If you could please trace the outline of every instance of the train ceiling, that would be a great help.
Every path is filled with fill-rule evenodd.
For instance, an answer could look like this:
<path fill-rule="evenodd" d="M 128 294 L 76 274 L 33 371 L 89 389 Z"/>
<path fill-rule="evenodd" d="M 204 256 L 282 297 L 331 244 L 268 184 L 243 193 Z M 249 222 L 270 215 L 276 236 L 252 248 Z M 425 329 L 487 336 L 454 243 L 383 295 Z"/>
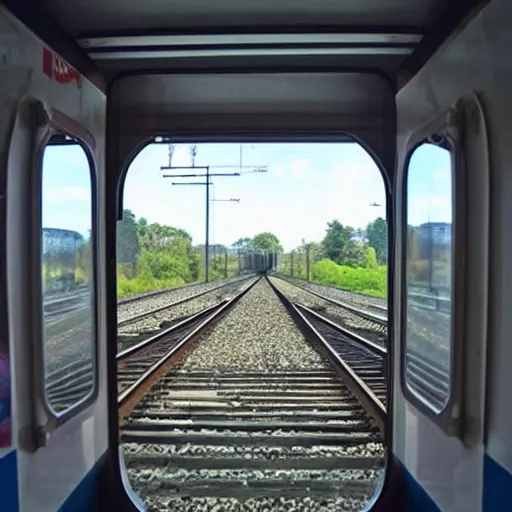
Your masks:
<path fill-rule="evenodd" d="M 383 72 L 400 85 L 409 79 L 441 44 L 468 19 L 481 9 L 487 0 L 187 0 L 6 0 L 6 4 L 14 13 L 48 43 L 56 39 L 55 32 L 61 32 L 64 40 L 73 41 L 75 53 L 81 53 L 79 60 L 90 69 L 95 68 L 109 78 L 121 73 L 184 69 L 257 69 L 324 68 Z M 73 52 L 54 48 L 65 56 Z"/>

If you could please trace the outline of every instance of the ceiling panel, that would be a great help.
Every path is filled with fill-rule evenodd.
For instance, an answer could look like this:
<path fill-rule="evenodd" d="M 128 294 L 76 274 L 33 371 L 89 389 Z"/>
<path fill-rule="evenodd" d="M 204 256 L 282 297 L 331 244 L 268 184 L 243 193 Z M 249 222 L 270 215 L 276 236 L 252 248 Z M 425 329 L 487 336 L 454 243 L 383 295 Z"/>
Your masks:
<path fill-rule="evenodd" d="M 217 70 L 224 71 L 248 70 L 285 71 L 325 69 L 336 70 L 355 70 L 381 72 L 391 76 L 403 60 L 403 55 L 395 55 L 331 56 L 327 55 L 320 58 L 313 56 L 279 56 L 249 59 L 245 57 L 221 57 L 214 59 L 203 57 L 188 59 L 174 59 L 170 58 L 158 59 L 129 59 L 100 61 L 96 62 L 109 76 L 114 77 L 119 73 L 128 70 L 135 73 L 150 70 L 156 71 L 179 72 L 189 69 L 195 71 L 199 70 L 199 74 L 209 70 L 213 71 Z"/>
<path fill-rule="evenodd" d="M 124 78 L 120 87 L 124 108 L 148 110 L 159 112 L 186 113 L 221 113 L 242 112 L 247 113 L 278 112 L 351 112 L 361 114 L 369 111 L 374 112 L 379 110 L 379 106 L 389 103 L 390 87 L 384 80 L 369 75 L 353 73 L 315 73 L 311 74 L 281 73 L 277 74 L 255 73 L 256 74 L 152 75 L 137 76 Z"/>
<path fill-rule="evenodd" d="M 73 35 L 88 35 L 99 32 L 166 30 L 181 29 L 191 27 L 200 29 L 216 27 L 249 27 L 314 25 L 364 26 L 417 28 L 422 26 L 433 5 L 440 4 L 439 0 L 313 0 L 260 0 L 254 1 L 238 0 L 43 0 L 43 3 L 52 15 Z"/>
<path fill-rule="evenodd" d="M 111 79 L 120 73 L 166 71 L 185 69 L 231 71 L 322 69 L 383 72 L 394 81 L 399 77 L 402 84 L 412 76 L 470 13 L 476 13 L 488 0 L 259 0 L 251 2 L 242 0 L 3 0 L 17 16 L 82 72 L 102 74 Z"/>

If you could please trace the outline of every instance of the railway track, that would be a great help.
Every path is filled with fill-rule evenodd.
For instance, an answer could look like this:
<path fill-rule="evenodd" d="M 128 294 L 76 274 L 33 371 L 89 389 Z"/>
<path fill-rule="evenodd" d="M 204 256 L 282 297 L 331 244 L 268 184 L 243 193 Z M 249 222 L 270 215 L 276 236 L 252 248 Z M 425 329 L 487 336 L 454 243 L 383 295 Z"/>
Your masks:
<path fill-rule="evenodd" d="M 334 297 L 332 294 L 326 295 L 332 288 L 315 285 L 314 283 L 300 282 L 296 279 L 288 279 L 282 276 L 273 275 L 273 277 L 290 284 L 312 295 L 339 307 L 369 320 L 370 321 L 383 326 L 387 325 L 387 308 L 377 303 L 362 303 L 353 299 L 344 301 Z M 354 303 L 359 304 L 361 307 L 356 307 Z"/>
<path fill-rule="evenodd" d="M 168 327 L 221 301 L 229 298 L 240 290 L 244 289 L 252 284 L 255 280 L 255 276 L 251 276 L 224 282 L 218 286 L 210 287 L 206 289 L 195 287 L 198 292 L 191 294 L 187 289 L 187 295 L 177 299 L 175 295 L 171 295 L 171 300 L 165 301 L 163 295 L 158 295 L 158 306 L 149 308 L 148 298 L 144 296 L 144 307 L 137 314 L 127 317 L 125 313 L 121 312 L 118 322 L 118 343 L 121 350 L 156 332 L 164 327 Z M 133 311 L 133 302 L 130 302 L 130 306 Z"/>
<path fill-rule="evenodd" d="M 320 294 L 355 306 L 360 309 L 383 316 L 387 316 L 387 307 L 386 300 L 376 297 L 346 290 L 335 286 L 321 284 L 281 274 L 273 273 L 271 275 L 293 284 L 296 284 L 308 290 L 316 291 Z M 429 288 L 427 285 L 419 287 L 412 284 L 408 294 L 409 303 L 416 308 L 428 311 L 434 311 L 449 315 L 451 314 L 451 300 L 448 289 L 441 290 L 434 288 Z"/>
<path fill-rule="evenodd" d="M 306 306 L 317 313 L 329 319 L 333 322 L 346 328 L 364 338 L 385 347 L 387 346 L 387 317 L 380 314 L 373 313 L 367 309 L 361 309 L 319 293 L 308 289 L 301 285 L 279 277 L 272 276 L 268 279 L 273 285 L 292 301 Z"/>
<path fill-rule="evenodd" d="M 352 371 L 366 384 L 380 402 L 385 409 L 387 401 L 387 386 L 385 376 L 387 350 L 384 348 L 349 331 L 302 305 L 294 303 L 297 308 L 340 357 L 346 365 L 346 371 Z"/>
<path fill-rule="evenodd" d="M 161 315 L 157 321 L 153 320 L 153 328 L 149 333 L 143 332 L 128 337 L 127 347 L 118 354 L 118 359 L 120 366 L 126 365 L 132 369 L 130 373 L 127 369 L 123 378 L 125 382 L 144 367 L 140 363 L 135 370 L 136 360 L 134 354 L 148 345 L 154 345 L 156 349 L 163 346 L 169 346 L 183 335 L 187 329 L 191 329 L 208 313 L 213 312 L 226 302 L 227 295 L 239 287 L 243 289 L 254 281 L 254 276 L 226 281 L 220 286 L 207 286 L 207 290 L 202 289 L 198 293 L 190 295 L 190 291 L 184 289 L 189 295 L 178 302 L 182 303 L 192 301 L 209 293 L 211 294 L 208 298 L 184 310 L 176 311 L 176 303 L 163 307 Z M 93 388 L 94 382 L 92 354 L 83 354 L 72 361 L 61 366 L 54 362 L 45 378 L 48 401 L 55 411 L 62 411 L 86 397 Z M 66 300 L 59 299 L 49 303 L 49 307 L 58 308 L 59 314 Z M 165 294 L 159 292 L 152 294 L 144 295 L 144 299 L 157 295 L 162 300 Z M 220 289 L 229 291 L 219 298 L 215 293 Z M 71 307 L 77 307 L 72 302 Z M 193 286 L 197 290 L 199 286 Z"/>
<path fill-rule="evenodd" d="M 301 304 L 294 303 L 295 307 L 303 313 L 305 317 L 348 366 L 368 387 L 385 407 L 387 403 L 386 370 L 387 366 L 387 350 L 383 347 L 354 333 Z M 406 369 L 409 386 L 428 399 L 433 406 L 441 410 L 448 392 L 450 383 L 448 370 L 437 361 L 435 361 L 416 350 L 412 349 L 408 352 Z"/>
<path fill-rule="evenodd" d="M 324 339 L 338 354 L 375 393 L 378 399 L 385 405 L 384 360 L 386 351 L 382 347 L 331 321 L 317 312 L 299 303 L 295 305 Z M 165 328 L 118 354 L 119 368 L 119 393 L 139 379 L 158 358 L 159 352 L 168 350 L 210 314 L 225 304 L 226 299 L 173 323 L 170 327 Z M 51 402 L 59 410 L 64 409 L 86 394 L 92 383 L 92 360 L 82 359 L 50 373 L 47 377 L 48 394 Z M 441 408 L 449 385 L 447 371 L 417 354 L 412 353 L 409 358 L 408 377 L 412 387 L 421 391 L 429 397 L 431 402 Z M 149 349 L 154 351 L 152 361 L 143 360 Z"/>
<path fill-rule="evenodd" d="M 357 375 L 347 373 L 336 353 L 301 314 L 293 313 L 294 306 L 283 296 L 278 296 L 264 279 L 227 303 L 166 353 L 166 360 L 146 383 L 131 384 L 133 399 L 120 398 L 121 436 L 130 483 L 152 510 L 239 510 L 243 503 L 244 510 L 310 510 L 325 506 L 359 510 L 371 497 L 382 473 L 384 450 L 382 444 L 385 413 L 383 406 Z"/>
<path fill-rule="evenodd" d="M 168 328 L 162 330 L 155 334 L 117 354 L 118 368 L 118 391 L 121 404 L 124 396 L 129 396 L 129 389 L 136 389 L 138 381 L 145 379 L 148 372 L 154 371 L 154 365 L 159 363 L 162 358 L 180 342 L 188 333 L 193 332 L 195 328 L 201 324 L 208 315 L 213 314 L 221 308 L 228 301 L 222 301 L 195 314 Z"/>
<path fill-rule="evenodd" d="M 213 281 L 206 283 L 197 283 L 190 285 L 152 292 L 118 301 L 118 323 L 119 327 L 132 322 L 147 315 L 155 314 L 170 306 L 176 306 L 214 292 L 255 278 L 254 274 L 245 276 L 236 277 L 219 281 Z"/>
<path fill-rule="evenodd" d="M 405 371 L 410 388 L 426 398 L 435 409 L 442 410 L 449 393 L 450 382 L 449 355 L 446 344 L 449 331 L 450 317 L 445 314 L 449 307 L 449 299 L 439 299 L 437 304 L 426 305 L 413 296 L 413 305 L 409 312 L 407 329 L 408 345 Z M 316 326 L 320 321 L 319 332 L 326 333 L 326 337 L 333 346 L 342 347 L 340 354 L 344 359 L 351 360 L 353 353 L 349 356 L 344 353 L 343 348 L 348 346 L 346 342 L 351 340 L 354 345 L 370 347 L 372 343 L 380 345 L 384 353 L 387 346 L 387 315 L 372 312 L 371 307 L 375 308 L 375 304 L 364 304 L 364 310 L 333 298 L 334 293 L 328 296 L 309 288 L 314 287 L 326 293 L 329 288 L 310 283 L 298 283 L 296 279 L 291 280 L 285 277 L 273 275 L 272 279 L 277 287 L 282 290 L 300 307 L 304 307 L 309 310 L 306 314 Z M 339 292 L 349 297 L 351 293 L 330 289 L 333 292 Z M 385 358 L 384 354 L 373 351 L 375 356 Z M 343 310 L 348 313 L 342 315 Z M 358 350 L 355 355 L 359 357 Z"/>
<path fill-rule="evenodd" d="M 316 311 L 291 300 L 276 287 L 273 292 L 265 280 L 255 281 L 228 300 L 223 300 L 188 317 L 118 354 L 118 384 L 122 442 L 127 470 L 133 487 L 153 510 L 240 510 L 239 504 L 251 510 L 310 510 L 327 505 L 352 510 L 361 509 L 372 496 L 384 466 L 383 431 L 386 413 L 385 349 L 336 324 Z M 74 366 L 72 381 L 56 374 L 48 389 L 52 399 L 63 409 L 77 399 L 92 375 L 92 365 Z M 417 359 L 412 380 L 422 387 L 431 385 L 433 400 L 436 396 L 436 384 L 425 362 Z"/>
<path fill-rule="evenodd" d="M 332 303 L 348 309 L 352 309 L 357 313 L 359 312 L 363 314 L 368 313 L 372 320 L 383 323 L 387 321 L 387 307 L 386 300 L 379 298 L 348 291 L 332 286 L 319 284 L 314 282 L 310 282 L 297 278 L 292 278 L 288 276 L 272 273 L 272 277 L 284 281 L 301 289 L 325 300 L 332 300 Z"/>

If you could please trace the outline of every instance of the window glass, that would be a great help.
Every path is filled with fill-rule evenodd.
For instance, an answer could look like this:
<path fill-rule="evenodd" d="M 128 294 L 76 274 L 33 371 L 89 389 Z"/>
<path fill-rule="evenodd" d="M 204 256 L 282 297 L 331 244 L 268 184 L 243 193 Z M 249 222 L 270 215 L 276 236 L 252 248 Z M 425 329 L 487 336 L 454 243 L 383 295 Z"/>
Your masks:
<path fill-rule="evenodd" d="M 60 412 L 78 403 L 92 393 L 94 385 L 93 365 L 95 336 L 93 257 L 92 229 L 93 223 L 93 201 L 91 171 L 88 158 L 82 146 L 71 138 L 61 135 L 52 137 L 44 152 L 42 172 L 42 193 L 41 270 L 44 314 L 44 362 L 47 400 L 55 412 Z"/>
<path fill-rule="evenodd" d="M 407 208 L 406 309 L 406 381 L 409 388 L 424 399 L 435 410 L 442 410 L 449 397 L 451 368 L 450 359 L 452 347 L 452 264 L 454 249 L 452 214 L 453 208 L 453 173 L 450 150 L 446 146 L 424 143 L 417 147 L 410 158 L 407 181 Z"/>

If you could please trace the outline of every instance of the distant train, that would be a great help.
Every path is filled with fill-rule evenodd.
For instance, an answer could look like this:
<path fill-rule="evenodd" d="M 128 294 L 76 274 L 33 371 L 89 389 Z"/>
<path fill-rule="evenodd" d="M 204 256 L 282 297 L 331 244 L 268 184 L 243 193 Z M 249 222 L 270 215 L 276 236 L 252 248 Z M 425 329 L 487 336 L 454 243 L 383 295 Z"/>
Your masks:
<path fill-rule="evenodd" d="M 251 271 L 259 273 L 264 273 L 271 270 L 275 270 L 277 268 L 279 259 L 279 253 L 274 250 L 255 250 L 244 253 L 241 258 L 242 271 Z"/>
<path fill-rule="evenodd" d="M 84 237 L 79 233 L 71 230 L 51 228 L 43 228 L 42 231 L 42 267 L 43 290 L 45 294 L 49 294 L 70 291 L 83 281 L 79 275 L 83 256 Z"/>

